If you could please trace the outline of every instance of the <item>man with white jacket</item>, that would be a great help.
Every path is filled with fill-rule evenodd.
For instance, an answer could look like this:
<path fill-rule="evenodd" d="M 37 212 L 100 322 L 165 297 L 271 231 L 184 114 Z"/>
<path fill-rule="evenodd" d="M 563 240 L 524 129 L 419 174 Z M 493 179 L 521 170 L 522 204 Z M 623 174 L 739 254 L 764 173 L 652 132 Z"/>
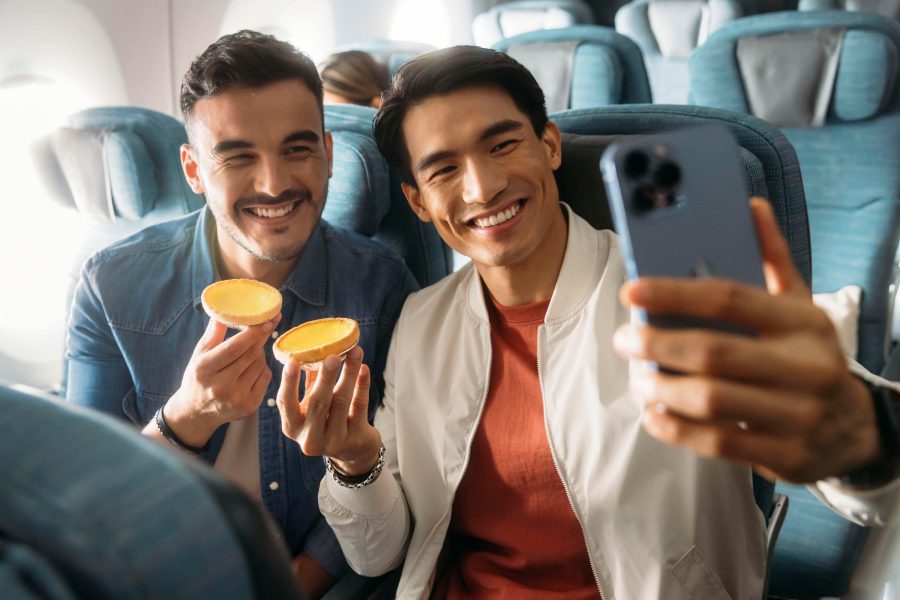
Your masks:
<path fill-rule="evenodd" d="M 471 265 L 409 298 L 394 332 L 385 375 L 385 398 L 372 427 L 365 419 L 369 375 L 355 351 L 342 370 L 335 356 L 308 378 L 304 401 L 298 404 L 299 368 L 285 368 L 278 401 L 285 431 L 307 454 L 325 456 L 329 472 L 320 485 L 319 504 L 354 570 L 367 575 L 381 574 L 403 563 L 398 598 L 759 598 L 765 569 L 765 522 L 753 496 L 752 471 L 774 478 L 811 482 L 875 465 L 894 467 L 881 443 L 869 391 L 846 367 L 831 323 L 812 303 L 765 201 L 752 204 L 765 264 L 768 292 L 721 280 L 681 281 L 658 279 L 627 283 L 614 232 L 595 230 L 560 201 L 553 173 L 562 161 L 559 130 L 547 119 L 541 90 L 528 71 L 508 56 L 481 48 L 457 47 L 422 56 L 401 68 L 376 118 L 375 134 L 381 150 L 400 173 L 408 203 L 421 219 L 432 222 L 448 246 L 472 259 Z M 759 331 L 755 338 L 698 330 L 664 331 L 631 323 L 629 307 L 730 321 Z M 683 374 L 629 371 L 629 359 L 650 360 Z M 848 492 L 837 485 L 819 484 L 837 509 Z M 874 501 L 863 506 L 874 520 L 884 516 Z"/>

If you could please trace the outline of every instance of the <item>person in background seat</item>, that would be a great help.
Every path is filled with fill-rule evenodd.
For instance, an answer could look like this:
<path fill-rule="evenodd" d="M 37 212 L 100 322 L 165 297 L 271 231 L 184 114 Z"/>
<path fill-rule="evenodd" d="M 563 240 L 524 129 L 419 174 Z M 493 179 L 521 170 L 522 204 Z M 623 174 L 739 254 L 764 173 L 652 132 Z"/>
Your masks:
<path fill-rule="evenodd" d="M 356 50 L 333 53 L 320 64 L 319 69 L 324 89 L 324 103 L 329 104 L 354 104 L 378 108 L 381 104 L 381 96 L 390 83 L 387 68 L 378 62 L 368 53 Z"/>
<path fill-rule="evenodd" d="M 69 371 L 67 399 L 129 420 L 149 436 L 160 437 L 213 465 L 264 504 L 280 527 L 291 553 L 300 582 L 310 596 L 317 597 L 346 571 L 346 563 L 333 533 L 319 513 L 315 493 L 325 470 L 321 459 L 305 457 L 294 443 L 283 436 L 275 401 L 282 366 L 273 357 L 271 342 L 278 332 L 312 319 L 339 316 L 357 320 L 375 404 L 383 389 L 382 375 L 390 335 L 406 295 L 418 286 L 402 260 L 387 249 L 360 236 L 335 229 L 321 219 L 332 165 L 332 137 L 324 128 L 321 80 L 312 61 L 289 44 L 255 32 L 244 31 L 220 38 L 196 58 L 181 83 L 181 105 L 190 143 L 181 147 L 183 171 L 194 192 L 205 195 L 206 208 L 184 218 L 151 227 L 96 253 L 84 264 L 70 317 L 67 345 Z M 260 280 L 280 289 L 283 298 L 282 313 L 271 321 L 236 333 L 204 315 L 200 295 L 207 285 L 228 277 Z M 359 369 L 364 353 L 357 348 L 346 360 Z"/>

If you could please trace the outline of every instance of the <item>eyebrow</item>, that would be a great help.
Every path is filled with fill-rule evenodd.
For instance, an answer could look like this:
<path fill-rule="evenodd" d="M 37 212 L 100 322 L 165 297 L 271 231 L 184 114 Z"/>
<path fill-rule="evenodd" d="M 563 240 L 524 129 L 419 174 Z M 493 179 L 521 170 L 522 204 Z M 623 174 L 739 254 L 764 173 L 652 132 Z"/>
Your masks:
<path fill-rule="evenodd" d="M 220 142 L 213 147 L 212 152 L 213 156 L 220 156 L 230 151 L 241 149 L 251 148 L 255 145 L 249 141 L 241 139 L 232 139 Z M 318 143 L 320 139 L 319 135 L 315 131 L 306 129 L 293 132 L 285 137 L 282 141 L 282 145 L 297 142 L 303 142 Z"/>
<path fill-rule="evenodd" d="M 509 119 L 500 121 L 491 125 L 484 130 L 478 138 L 478 142 L 482 142 L 490 138 L 500 134 L 522 129 L 523 125 L 520 121 Z M 416 164 L 415 171 L 420 172 L 426 169 L 435 163 L 444 160 L 453 156 L 455 152 L 448 150 L 443 150 L 428 154 L 420 159 Z"/>

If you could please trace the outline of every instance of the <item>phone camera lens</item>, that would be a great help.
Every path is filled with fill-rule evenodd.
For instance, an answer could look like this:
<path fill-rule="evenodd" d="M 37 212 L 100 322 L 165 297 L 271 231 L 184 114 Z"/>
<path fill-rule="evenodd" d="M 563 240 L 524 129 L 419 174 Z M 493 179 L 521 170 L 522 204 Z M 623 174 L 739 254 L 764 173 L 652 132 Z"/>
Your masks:
<path fill-rule="evenodd" d="M 655 168 L 653 175 L 653 180 L 655 185 L 660 188 L 670 190 L 678 184 L 681 176 L 680 169 L 674 162 L 668 161 L 664 161 Z"/>
<path fill-rule="evenodd" d="M 624 169 L 627 176 L 632 179 L 639 179 L 645 176 L 649 167 L 649 157 L 644 153 L 640 151 L 634 151 L 625 156 Z"/>

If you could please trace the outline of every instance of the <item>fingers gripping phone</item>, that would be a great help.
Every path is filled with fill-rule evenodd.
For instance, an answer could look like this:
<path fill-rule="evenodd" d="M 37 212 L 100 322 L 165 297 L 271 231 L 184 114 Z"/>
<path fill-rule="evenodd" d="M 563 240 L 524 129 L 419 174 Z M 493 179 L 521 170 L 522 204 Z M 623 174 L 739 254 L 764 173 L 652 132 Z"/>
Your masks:
<path fill-rule="evenodd" d="M 613 144 L 603 154 L 600 165 L 629 278 L 653 276 L 694 278 L 701 277 L 727 278 L 755 286 L 765 287 L 760 251 L 750 208 L 744 173 L 737 144 L 729 131 L 720 125 L 703 125 L 694 128 L 650 136 L 631 137 Z M 645 315 L 644 319 L 652 325 L 667 328 L 701 327 L 740 332 L 737 327 L 679 315 Z"/>

